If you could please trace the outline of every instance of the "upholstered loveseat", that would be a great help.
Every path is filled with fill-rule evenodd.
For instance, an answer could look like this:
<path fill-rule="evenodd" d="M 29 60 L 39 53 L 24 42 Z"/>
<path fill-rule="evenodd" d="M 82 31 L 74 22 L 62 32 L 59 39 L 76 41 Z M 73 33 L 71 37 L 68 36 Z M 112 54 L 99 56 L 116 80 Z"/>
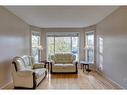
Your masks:
<path fill-rule="evenodd" d="M 45 68 L 44 64 L 41 64 L 35 63 L 33 57 L 25 55 L 26 56 L 18 57 L 14 57 L 12 63 L 12 71 L 13 83 L 15 88 L 34 88 L 34 90 L 45 77 L 47 73 L 46 67 L 45 69 L 44 66 Z"/>
<path fill-rule="evenodd" d="M 77 62 L 75 60 L 75 56 L 73 54 L 69 53 L 56 53 L 56 54 L 52 56 L 51 68 L 51 72 L 52 74 L 55 73 L 77 73 L 78 71 L 77 66 Z"/>

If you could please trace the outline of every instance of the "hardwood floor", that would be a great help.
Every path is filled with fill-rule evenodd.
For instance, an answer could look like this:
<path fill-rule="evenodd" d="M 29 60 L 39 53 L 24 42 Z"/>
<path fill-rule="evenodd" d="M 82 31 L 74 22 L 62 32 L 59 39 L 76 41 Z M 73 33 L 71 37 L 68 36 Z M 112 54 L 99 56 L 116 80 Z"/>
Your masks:
<path fill-rule="evenodd" d="M 78 74 L 48 74 L 47 76 L 40 84 L 37 88 L 38 89 L 121 89 L 113 83 L 103 77 L 96 72 L 93 71 L 89 73 L 85 72 L 82 72 L 82 71 L 80 68 Z M 13 87 L 11 83 L 10 85 L 9 85 L 4 89 L 12 89 Z"/>

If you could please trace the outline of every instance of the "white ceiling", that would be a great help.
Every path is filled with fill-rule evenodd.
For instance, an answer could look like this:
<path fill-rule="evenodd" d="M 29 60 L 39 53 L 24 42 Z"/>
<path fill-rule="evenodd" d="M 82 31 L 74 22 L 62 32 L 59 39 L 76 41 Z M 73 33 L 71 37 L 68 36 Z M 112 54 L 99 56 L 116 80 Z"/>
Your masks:
<path fill-rule="evenodd" d="M 72 27 L 70 28 L 74 27 L 76 28 L 81 27 L 85 27 L 96 24 L 99 22 L 111 13 L 116 9 L 119 8 L 116 6 L 6 6 L 7 9 L 22 19 L 29 24 L 35 26 L 42 28 L 58 28 L 63 27 L 65 28 Z"/>

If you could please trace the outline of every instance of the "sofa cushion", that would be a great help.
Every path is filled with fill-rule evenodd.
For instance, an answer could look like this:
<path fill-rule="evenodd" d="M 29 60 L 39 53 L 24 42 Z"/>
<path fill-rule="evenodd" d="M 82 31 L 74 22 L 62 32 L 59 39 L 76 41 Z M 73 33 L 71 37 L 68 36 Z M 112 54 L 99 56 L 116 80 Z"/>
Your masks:
<path fill-rule="evenodd" d="M 67 64 L 65 63 L 69 64 L 67 63 L 72 63 L 74 59 L 73 56 L 73 54 L 69 53 L 57 53 L 59 54 L 55 54 L 54 59 L 54 60 L 56 64 L 62 63 L 65 64 L 63 63 Z"/>
<path fill-rule="evenodd" d="M 31 59 L 32 61 L 32 57 L 28 56 L 29 55 L 25 55 L 23 56 L 22 57 L 22 58 L 26 67 L 29 66 L 32 68 L 33 68 L 33 65 Z"/>
<path fill-rule="evenodd" d="M 25 65 L 23 59 L 20 57 L 15 57 L 13 61 L 16 63 L 16 67 L 18 71 L 23 70 L 25 69 Z"/>
<path fill-rule="evenodd" d="M 52 66 L 59 67 L 65 67 L 70 66 L 74 66 L 74 64 L 70 63 L 66 64 L 55 64 Z"/>
<path fill-rule="evenodd" d="M 34 69 L 35 74 L 35 78 L 37 79 L 40 78 L 44 73 L 45 75 L 46 69 L 46 68 L 43 68 L 39 69 Z"/>
<path fill-rule="evenodd" d="M 29 66 L 30 65 L 29 58 L 28 56 L 23 56 L 22 59 L 23 59 L 26 66 Z"/>
<path fill-rule="evenodd" d="M 25 66 L 25 69 L 28 70 L 32 70 L 31 67 L 32 66 Z"/>
<path fill-rule="evenodd" d="M 69 64 L 65 64 L 62 66 L 67 67 L 74 67 L 75 65 L 71 63 L 67 63 Z"/>
<path fill-rule="evenodd" d="M 45 68 L 44 67 L 45 64 L 41 63 L 34 63 L 33 65 L 33 69 L 41 68 Z"/>
<path fill-rule="evenodd" d="M 35 64 L 35 60 L 34 57 L 30 56 L 29 57 L 29 61 L 31 65 Z"/>
<path fill-rule="evenodd" d="M 76 66 L 73 64 L 54 64 L 52 68 L 52 72 L 62 73 L 65 72 L 67 73 L 72 72 L 76 72 Z"/>
<path fill-rule="evenodd" d="M 57 56 L 54 60 L 56 64 L 63 63 L 65 63 L 65 60 L 62 58 L 57 58 Z"/>

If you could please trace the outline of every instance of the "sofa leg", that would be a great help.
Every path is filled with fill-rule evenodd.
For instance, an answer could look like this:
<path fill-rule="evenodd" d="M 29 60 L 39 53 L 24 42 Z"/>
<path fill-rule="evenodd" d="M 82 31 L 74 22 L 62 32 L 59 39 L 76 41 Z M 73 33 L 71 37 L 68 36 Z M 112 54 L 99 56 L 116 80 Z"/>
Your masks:
<path fill-rule="evenodd" d="M 37 88 L 36 87 L 36 83 L 35 76 L 35 72 L 33 72 L 33 89 Z"/>
<path fill-rule="evenodd" d="M 52 74 L 52 62 L 50 63 L 51 67 L 50 73 Z"/>

